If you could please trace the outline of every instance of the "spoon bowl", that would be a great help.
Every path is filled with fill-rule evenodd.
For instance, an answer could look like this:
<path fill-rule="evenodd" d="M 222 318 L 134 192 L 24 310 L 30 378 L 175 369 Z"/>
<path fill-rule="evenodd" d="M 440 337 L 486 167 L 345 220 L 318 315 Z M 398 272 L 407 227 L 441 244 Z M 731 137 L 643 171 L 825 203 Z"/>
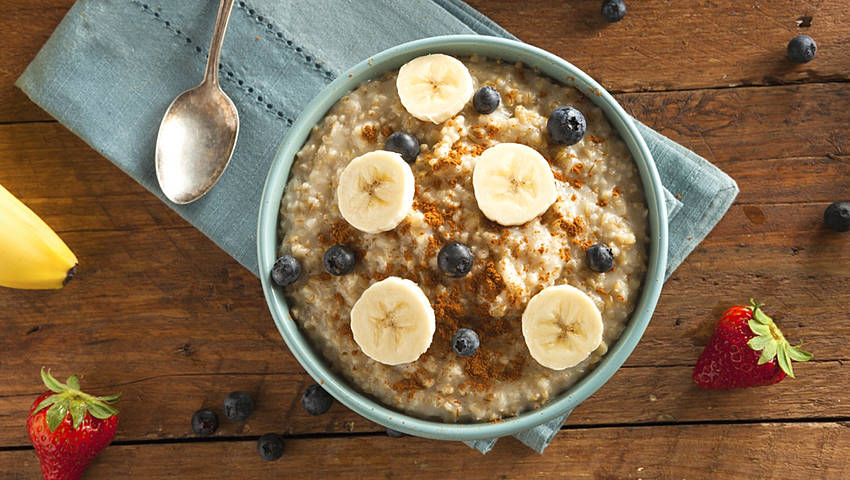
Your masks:
<path fill-rule="evenodd" d="M 218 86 L 206 82 L 182 93 L 171 103 L 160 125 L 156 147 L 156 173 L 161 189 L 167 198 L 177 204 L 189 203 L 204 195 L 214 186 L 226 168 L 234 150 L 239 128 L 238 112 L 232 101 Z"/>
<path fill-rule="evenodd" d="M 198 86 L 182 93 L 174 99 L 166 111 L 159 129 L 156 146 L 155 165 L 158 182 L 165 196 L 175 204 L 185 204 L 195 201 L 209 191 L 220 178 L 227 166 L 234 150 L 239 128 L 239 118 L 235 105 L 219 86 L 218 68 L 222 44 L 234 0 L 221 0 L 211 41 L 204 79 Z"/>

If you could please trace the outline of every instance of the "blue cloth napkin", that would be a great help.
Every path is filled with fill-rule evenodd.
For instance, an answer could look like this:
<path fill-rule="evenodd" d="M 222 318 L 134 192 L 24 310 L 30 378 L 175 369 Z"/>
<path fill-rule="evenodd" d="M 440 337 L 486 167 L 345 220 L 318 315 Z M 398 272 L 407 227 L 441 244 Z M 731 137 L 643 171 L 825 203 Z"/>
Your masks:
<path fill-rule="evenodd" d="M 359 61 L 382 50 L 415 39 L 445 34 L 481 34 L 515 38 L 460 0 L 311 0 L 249 0 L 236 2 L 223 48 L 220 72 L 222 87 L 236 104 L 241 119 L 240 134 L 232 161 L 218 184 L 203 199 L 186 206 L 169 205 L 252 272 L 257 273 L 255 238 L 257 211 L 267 170 L 285 133 L 307 102 L 332 80 Z M 200 82 L 218 0 L 78 0 L 16 83 L 31 99 L 112 162 L 160 198 L 153 161 L 157 129 L 165 109 L 176 95 Z M 638 125 L 655 157 L 664 186 L 670 217 L 670 242 L 668 276 L 709 232 L 731 204 L 738 191 L 733 180 L 699 156 L 642 125 Z M 567 414 L 551 422 L 514 436 L 541 453 L 566 420 Z M 497 439 L 467 443 L 486 454 Z"/>

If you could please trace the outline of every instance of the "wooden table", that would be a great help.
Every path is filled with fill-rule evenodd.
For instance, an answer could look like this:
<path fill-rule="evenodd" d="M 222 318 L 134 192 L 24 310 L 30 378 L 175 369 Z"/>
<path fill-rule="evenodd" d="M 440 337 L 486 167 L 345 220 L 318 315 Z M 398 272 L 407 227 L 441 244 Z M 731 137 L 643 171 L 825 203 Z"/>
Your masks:
<path fill-rule="evenodd" d="M 848 478 L 850 474 L 850 384 L 849 360 L 850 234 L 829 233 L 822 225 L 823 209 L 833 201 L 850 199 L 850 7 L 847 2 L 803 1 L 698 1 L 631 0 L 625 20 L 609 26 L 601 20 L 598 0 L 542 1 L 477 0 L 470 3 L 524 40 L 567 58 L 603 83 L 634 116 L 710 160 L 737 180 L 742 190 L 730 212 L 670 279 L 645 336 L 624 367 L 573 414 L 543 457 L 508 438 L 485 457 L 461 444 L 386 436 L 383 429 L 337 404 L 323 417 L 310 417 L 300 406 L 300 393 L 311 381 L 285 347 L 268 313 L 258 280 L 162 203 L 26 99 L 13 84 L 74 0 L 3 0 L 0 9 L 0 183 L 19 196 L 59 232 L 81 260 L 81 275 L 60 292 L 0 291 L 0 316 L 0 479 L 37 478 L 38 466 L 23 425 L 30 404 L 41 390 L 38 369 L 45 365 L 58 374 L 83 373 L 82 384 L 99 393 L 123 392 L 120 427 L 114 443 L 94 462 L 86 478 L 347 478 L 511 478 L 568 476 L 598 478 Z M 803 340 L 815 359 L 795 367 L 799 377 L 771 387 L 727 392 L 701 392 L 690 381 L 691 370 L 721 311 L 752 296 L 762 301 L 792 341 Z M 219 409 L 223 398 L 232 390 L 251 391 L 259 408 L 245 424 L 225 422 L 212 438 L 198 439 L 190 430 L 191 413 L 204 406 Z M 814 36 L 820 48 L 813 62 L 796 67 L 784 59 L 786 43 L 801 32 Z M 286 456 L 275 463 L 262 462 L 255 451 L 258 435 L 273 431 L 286 435 Z M 802 16 L 812 16 L 811 27 L 797 26 Z"/>

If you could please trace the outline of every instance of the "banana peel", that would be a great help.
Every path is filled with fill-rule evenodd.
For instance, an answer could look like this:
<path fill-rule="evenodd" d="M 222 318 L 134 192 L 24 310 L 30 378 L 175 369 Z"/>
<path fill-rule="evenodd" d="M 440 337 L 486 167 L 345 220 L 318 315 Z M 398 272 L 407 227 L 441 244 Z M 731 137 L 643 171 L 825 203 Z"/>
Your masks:
<path fill-rule="evenodd" d="M 0 286 L 21 289 L 60 289 L 76 274 L 78 261 L 75 255 L 54 231 L 39 217 L 0 184 Z"/>

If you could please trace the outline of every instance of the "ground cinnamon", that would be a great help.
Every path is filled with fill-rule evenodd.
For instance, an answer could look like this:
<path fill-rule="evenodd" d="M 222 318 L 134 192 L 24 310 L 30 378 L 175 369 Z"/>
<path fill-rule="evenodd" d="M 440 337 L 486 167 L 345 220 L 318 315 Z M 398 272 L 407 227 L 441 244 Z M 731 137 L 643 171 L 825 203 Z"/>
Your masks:
<path fill-rule="evenodd" d="M 374 126 L 366 124 L 362 129 L 361 134 L 363 138 L 370 142 L 375 142 L 377 138 L 377 132 Z"/>

